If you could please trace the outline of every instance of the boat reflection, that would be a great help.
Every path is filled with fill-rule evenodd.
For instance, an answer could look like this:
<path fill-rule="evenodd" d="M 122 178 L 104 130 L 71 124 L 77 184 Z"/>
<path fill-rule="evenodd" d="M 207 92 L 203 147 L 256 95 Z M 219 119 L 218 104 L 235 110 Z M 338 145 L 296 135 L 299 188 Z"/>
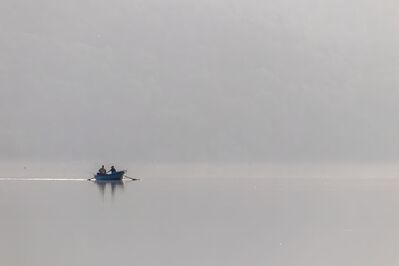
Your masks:
<path fill-rule="evenodd" d="M 104 199 L 106 193 L 107 187 L 110 187 L 112 197 L 114 197 L 115 193 L 116 190 L 122 191 L 124 190 L 124 186 L 127 181 L 122 180 L 108 181 L 107 181 L 98 180 L 94 181 L 99 189 L 100 192 Z"/>

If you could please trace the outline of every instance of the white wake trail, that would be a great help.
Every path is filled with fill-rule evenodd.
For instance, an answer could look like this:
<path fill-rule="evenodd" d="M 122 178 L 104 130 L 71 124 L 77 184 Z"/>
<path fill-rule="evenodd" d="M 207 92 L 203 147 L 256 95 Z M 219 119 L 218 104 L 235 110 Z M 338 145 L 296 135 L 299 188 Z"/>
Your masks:
<path fill-rule="evenodd" d="M 29 178 L 31 177 L 26 178 L 14 177 L 16 178 L 9 177 L 11 178 L 0 178 L 0 182 L 3 181 L 86 181 L 89 179 L 79 178 Z"/>

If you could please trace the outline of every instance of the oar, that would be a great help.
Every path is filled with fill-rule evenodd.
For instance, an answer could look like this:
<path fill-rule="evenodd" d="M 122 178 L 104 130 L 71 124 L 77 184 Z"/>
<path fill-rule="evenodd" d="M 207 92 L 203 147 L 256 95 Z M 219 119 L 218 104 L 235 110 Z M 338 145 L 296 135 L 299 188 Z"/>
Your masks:
<path fill-rule="evenodd" d="M 141 179 L 135 178 L 133 178 L 126 175 L 123 176 L 132 180 L 133 181 L 137 181 Z"/>
<path fill-rule="evenodd" d="M 89 173 L 93 175 L 93 177 L 88 179 L 86 180 L 88 181 L 96 180 L 95 179 L 96 174 L 95 174 L 91 172 Z"/>

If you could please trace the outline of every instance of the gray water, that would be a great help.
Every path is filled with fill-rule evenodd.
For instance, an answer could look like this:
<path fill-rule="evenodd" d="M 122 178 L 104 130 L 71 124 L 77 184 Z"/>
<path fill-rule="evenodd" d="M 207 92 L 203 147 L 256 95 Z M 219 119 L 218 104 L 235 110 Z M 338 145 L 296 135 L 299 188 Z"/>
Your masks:
<path fill-rule="evenodd" d="M 289 265 L 302 266 L 341 265 L 378 266 L 399 265 L 399 180 L 389 178 L 196 178 L 147 178 L 139 181 L 116 184 L 98 184 L 86 181 L 16 180 L 0 180 L 0 265 L 12 266 L 77 265 L 183 265 Z"/>

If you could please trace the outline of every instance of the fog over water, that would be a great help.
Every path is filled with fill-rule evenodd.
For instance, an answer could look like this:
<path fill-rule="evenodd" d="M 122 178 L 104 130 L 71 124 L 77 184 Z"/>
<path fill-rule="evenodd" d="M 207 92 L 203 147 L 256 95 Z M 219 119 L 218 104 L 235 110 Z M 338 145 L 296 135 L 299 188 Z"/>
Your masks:
<path fill-rule="evenodd" d="M 0 2 L 0 151 L 1 161 L 63 161 L 70 160 L 156 162 L 357 162 L 395 161 L 399 159 L 399 74 L 399 34 L 399 3 L 392 0 L 373 1 L 369 0 L 285 1 L 192 0 L 102 1 L 77 0 L 67 1 L 36 1 L 4 0 Z"/>
<path fill-rule="evenodd" d="M 274 0 L 60 0 L 0 0 L 0 265 L 13 266 L 113 265 L 230 266 L 260 265 L 287 266 L 397 266 L 399 239 L 399 2 L 395 0 Z M 110 182 L 88 181 L 102 164 L 128 170 L 127 176 L 141 179 Z"/>

